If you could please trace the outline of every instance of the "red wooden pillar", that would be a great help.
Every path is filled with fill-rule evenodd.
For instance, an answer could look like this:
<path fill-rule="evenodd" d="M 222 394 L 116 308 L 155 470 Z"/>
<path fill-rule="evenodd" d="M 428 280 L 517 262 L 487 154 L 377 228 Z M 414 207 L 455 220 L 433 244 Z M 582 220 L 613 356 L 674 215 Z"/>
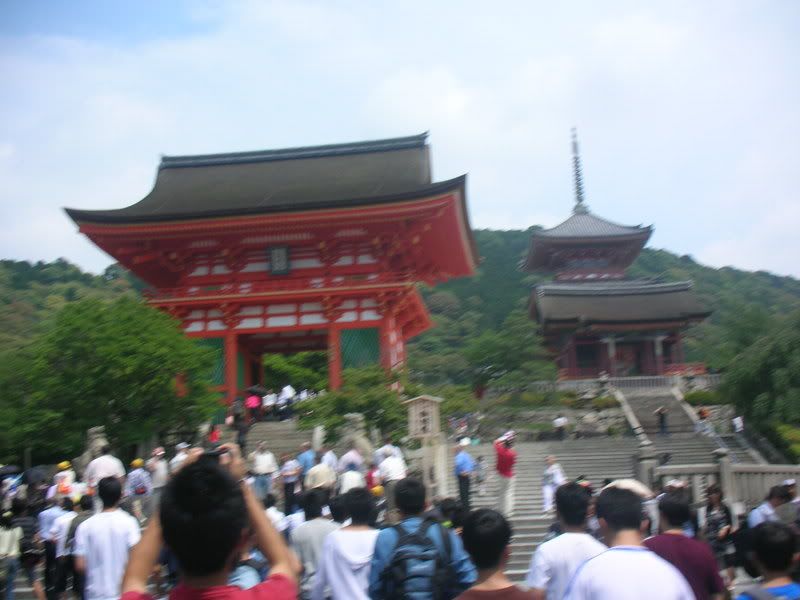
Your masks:
<path fill-rule="evenodd" d="M 381 322 L 379 330 L 380 356 L 380 364 L 386 371 L 390 371 L 393 367 L 392 354 L 392 335 L 395 329 L 395 319 L 393 315 L 387 314 Z"/>
<path fill-rule="evenodd" d="M 341 354 L 340 329 L 333 324 L 328 331 L 328 359 L 329 381 L 329 388 L 332 390 L 339 390 L 342 384 L 342 365 Z"/>
<path fill-rule="evenodd" d="M 237 335 L 233 330 L 229 329 L 225 334 L 224 339 L 225 380 L 226 401 L 228 405 L 232 404 L 236 397 L 237 393 Z"/>

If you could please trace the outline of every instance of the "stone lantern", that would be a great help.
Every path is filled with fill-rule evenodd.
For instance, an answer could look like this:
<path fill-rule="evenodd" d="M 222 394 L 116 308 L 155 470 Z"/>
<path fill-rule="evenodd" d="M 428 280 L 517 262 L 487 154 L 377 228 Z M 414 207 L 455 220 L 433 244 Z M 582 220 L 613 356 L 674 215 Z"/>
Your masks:
<path fill-rule="evenodd" d="M 426 395 L 422 395 L 403 402 L 408 408 L 408 427 L 409 437 L 419 440 L 421 447 L 420 451 L 423 477 L 423 481 L 426 486 L 430 498 L 447 495 L 447 456 L 445 440 L 440 428 L 440 406 L 442 398 Z"/>

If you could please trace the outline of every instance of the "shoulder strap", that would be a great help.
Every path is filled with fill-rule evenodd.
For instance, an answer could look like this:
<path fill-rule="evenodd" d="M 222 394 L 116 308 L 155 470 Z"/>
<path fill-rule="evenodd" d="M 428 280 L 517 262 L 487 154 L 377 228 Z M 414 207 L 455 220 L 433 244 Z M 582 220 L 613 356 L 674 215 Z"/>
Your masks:
<path fill-rule="evenodd" d="M 445 527 L 439 522 L 432 518 L 427 518 L 420 527 L 419 534 L 423 536 L 427 536 L 428 529 L 435 525 L 438 527 L 442 541 L 442 544 L 444 552 L 443 557 L 446 564 L 450 564 L 451 548 L 451 541 L 449 536 L 450 530 Z"/>

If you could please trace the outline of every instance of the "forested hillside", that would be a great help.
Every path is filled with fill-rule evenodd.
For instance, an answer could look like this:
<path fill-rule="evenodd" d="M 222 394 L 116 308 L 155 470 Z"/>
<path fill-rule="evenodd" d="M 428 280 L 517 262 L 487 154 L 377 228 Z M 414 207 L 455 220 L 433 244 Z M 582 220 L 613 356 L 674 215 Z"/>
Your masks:
<path fill-rule="evenodd" d="M 531 231 L 504 231 L 476 230 L 475 235 L 482 261 L 474 278 L 453 281 L 422 292 L 438 326 L 414 340 L 410 346 L 409 361 L 413 378 L 430 383 L 473 383 L 480 360 L 474 360 L 482 347 L 493 347 L 498 360 L 513 360 L 513 347 L 527 345 L 526 340 L 536 343 L 528 323 L 520 317 L 526 306 L 531 285 L 545 277 L 528 275 L 518 270 L 517 265 L 526 252 Z M 715 368 L 724 369 L 736 354 L 769 328 L 774 319 L 800 307 L 800 281 L 763 272 L 747 272 L 730 268 L 714 269 L 700 265 L 687 256 L 679 256 L 666 251 L 646 249 L 629 272 L 634 277 L 658 277 L 668 281 L 693 279 L 700 298 L 715 311 L 710 320 L 692 329 L 687 343 L 688 359 L 703 361 Z M 109 267 L 102 275 L 91 275 L 62 259 L 51 263 L 31 263 L 5 260 L 0 261 L 0 351 L 17 349 L 47 327 L 49 321 L 66 303 L 86 297 L 109 299 L 140 292 L 141 284 L 118 266 Z"/>

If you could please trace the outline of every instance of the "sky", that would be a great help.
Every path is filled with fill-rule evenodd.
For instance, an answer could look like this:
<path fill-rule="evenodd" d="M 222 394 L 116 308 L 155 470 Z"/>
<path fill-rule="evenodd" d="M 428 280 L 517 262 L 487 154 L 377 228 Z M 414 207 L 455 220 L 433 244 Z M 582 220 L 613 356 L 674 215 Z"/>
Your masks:
<path fill-rule="evenodd" d="M 588 1 L 302 1 L 214 1 L 0 0 L 0 257 L 33 260 L 65 258 L 97 273 L 113 261 L 78 232 L 61 208 L 117 208 L 135 203 L 151 189 L 160 155 L 226 152 L 377 139 L 430 131 L 434 177 L 441 181 L 467 172 L 469 210 L 473 228 L 514 229 L 554 225 L 568 217 L 574 204 L 569 131 L 576 126 L 580 138 L 587 204 L 594 213 L 619 223 L 655 225 L 649 246 L 691 255 L 701 263 L 800 276 L 800 204 L 796 185 L 800 160 L 800 3 L 794 0 Z"/>

